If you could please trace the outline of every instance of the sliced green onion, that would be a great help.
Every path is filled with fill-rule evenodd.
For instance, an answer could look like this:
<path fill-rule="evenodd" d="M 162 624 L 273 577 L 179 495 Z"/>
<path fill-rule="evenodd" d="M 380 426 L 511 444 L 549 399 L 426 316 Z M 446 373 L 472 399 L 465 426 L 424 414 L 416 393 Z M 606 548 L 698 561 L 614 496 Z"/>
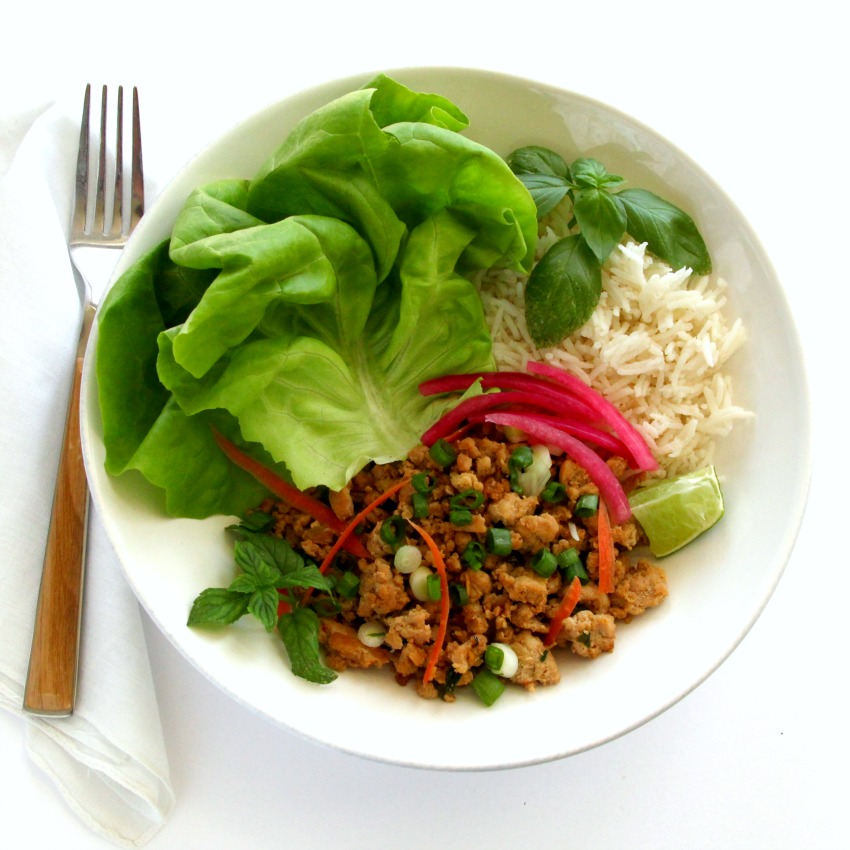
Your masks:
<path fill-rule="evenodd" d="M 470 510 L 463 508 L 461 509 L 452 509 L 449 514 L 449 521 L 456 526 L 468 526 L 472 521 L 473 516 Z"/>
<path fill-rule="evenodd" d="M 402 516 L 396 515 L 389 517 L 382 523 L 380 531 L 380 536 L 383 541 L 394 548 L 400 545 L 404 539 L 405 535 L 405 522 Z"/>
<path fill-rule="evenodd" d="M 478 570 L 482 567 L 486 557 L 486 553 L 482 544 L 476 541 L 472 541 L 465 547 L 461 557 L 462 561 L 473 570 Z"/>
<path fill-rule="evenodd" d="M 558 566 L 564 571 L 565 577 L 565 581 L 572 582 L 573 577 L 578 577 L 583 585 L 590 579 L 578 552 L 575 548 L 569 548 L 564 550 L 557 555 Z"/>
<path fill-rule="evenodd" d="M 410 544 L 406 544 L 399 547 L 394 556 L 394 565 L 397 571 L 404 574 L 410 574 L 421 565 L 422 559 L 422 555 L 418 547 Z"/>
<path fill-rule="evenodd" d="M 509 468 L 514 469 L 523 470 L 530 466 L 534 459 L 533 451 L 527 444 L 516 448 L 512 453 L 509 459 Z"/>
<path fill-rule="evenodd" d="M 576 502 L 574 514 L 580 517 L 589 517 L 594 515 L 598 511 L 599 498 L 597 494 L 592 494 L 588 493 L 580 496 Z"/>
<path fill-rule="evenodd" d="M 537 574 L 543 577 L 549 577 L 554 573 L 558 566 L 558 562 L 556 556 L 550 551 L 546 549 L 541 549 L 535 553 L 531 560 L 531 567 Z"/>
<path fill-rule="evenodd" d="M 353 598 L 358 592 L 360 584 L 360 578 L 351 571 L 344 571 L 336 580 L 335 587 L 338 594 L 344 598 L 349 599 Z"/>
<path fill-rule="evenodd" d="M 513 549 L 511 539 L 511 534 L 508 529 L 500 528 L 491 528 L 487 530 L 486 539 L 486 547 L 488 552 L 495 555 L 504 556 L 511 554 Z"/>
<path fill-rule="evenodd" d="M 358 638 L 363 645 L 370 647 L 378 647 L 383 643 L 386 636 L 386 629 L 382 624 L 375 621 L 369 621 L 362 624 L 358 630 Z"/>
<path fill-rule="evenodd" d="M 471 680 L 470 685 L 478 697 L 486 706 L 490 707 L 496 702 L 506 689 L 506 685 L 503 679 L 498 676 L 486 667 L 485 667 Z"/>
<path fill-rule="evenodd" d="M 411 484 L 416 492 L 423 495 L 429 495 L 433 492 L 436 483 L 432 477 L 426 473 L 416 473 L 411 478 Z"/>
<path fill-rule="evenodd" d="M 412 595 L 419 601 L 429 601 L 427 582 L 429 576 L 435 575 L 427 566 L 421 565 L 412 572 L 409 577 L 409 584 Z"/>
<path fill-rule="evenodd" d="M 414 518 L 425 518 L 429 516 L 429 501 L 426 495 L 420 492 L 413 492 L 411 501 Z"/>
<path fill-rule="evenodd" d="M 506 678 L 512 678 L 517 672 L 519 664 L 517 654 L 513 648 L 506 644 L 497 642 L 488 645 L 485 651 L 484 659 L 486 667 L 491 671 L 497 675 Z"/>
<path fill-rule="evenodd" d="M 450 501 L 450 507 L 454 509 L 466 509 L 473 510 L 479 508 L 483 503 L 485 498 L 483 492 L 470 488 L 459 493 L 452 497 Z"/>
<path fill-rule="evenodd" d="M 558 504 L 564 501 L 566 497 L 566 488 L 559 482 L 550 480 L 544 488 L 540 496 L 542 501 L 552 504 Z"/>
<path fill-rule="evenodd" d="M 442 595 L 441 584 L 441 580 L 439 575 L 435 573 L 430 573 L 426 578 L 426 591 L 428 600 L 433 601 L 437 601 L 441 599 Z"/>
<path fill-rule="evenodd" d="M 546 445 L 536 445 L 531 449 L 532 461 L 526 468 L 516 474 L 516 482 L 521 488 L 521 495 L 539 497 L 551 477 L 551 471 L 552 461 L 550 451 Z"/>
<path fill-rule="evenodd" d="M 454 463 L 457 456 L 456 451 L 453 446 L 444 439 L 440 438 L 429 448 L 429 454 L 432 460 L 438 465 L 442 467 L 447 467 Z"/>
<path fill-rule="evenodd" d="M 459 606 L 465 606 L 469 600 L 468 592 L 465 586 L 459 583 L 452 583 L 449 587 L 450 598 L 453 603 Z"/>

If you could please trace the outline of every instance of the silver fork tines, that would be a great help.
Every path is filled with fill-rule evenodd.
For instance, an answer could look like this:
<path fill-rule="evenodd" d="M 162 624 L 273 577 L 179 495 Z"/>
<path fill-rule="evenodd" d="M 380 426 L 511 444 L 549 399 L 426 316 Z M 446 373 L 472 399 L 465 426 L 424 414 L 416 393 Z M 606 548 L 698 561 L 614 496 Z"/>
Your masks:
<path fill-rule="evenodd" d="M 107 87 L 102 90 L 95 181 L 90 180 L 92 133 L 90 125 L 91 85 L 86 85 L 75 182 L 75 198 L 68 249 L 78 282 L 82 281 L 83 317 L 63 438 L 39 592 L 23 706 L 28 713 L 53 717 L 71 714 L 75 705 L 89 495 L 83 461 L 80 428 L 80 394 L 83 359 L 95 312 L 92 289 L 81 267 L 81 252 L 94 260 L 92 248 L 122 248 L 144 212 L 144 190 L 138 98 L 137 90 L 133 89 L 132 154 L 128 197 L 124 164 L 123 87 L 119 87 L 117 102 L 114 179 L 112 197 L 107 205 Z M 100 265 L 100 284 L 108 278 Z"/>
<path fill-rule="evenodd" d="M 115 128 L 115 167 L 111 198 L 107 198 L 108 104 L 108 86 L 102 86 L 97 156 L 94 178 L 94 216 L 89 222 L 91 175 L 91 84 L 85 91 L 75 183 L 75 202 L 72 220 L 70 247 L 81 245 L 109 247 L 122 247 L 144 212 L 144 183 L 138 93 L 137 88 L 133 88 L 131 135 L 131 149 L 132 165 L 128 199 L 126 195 L 124 167 L 124 96 L 123 85 L 118 88 Z M 129 210 L 125 216 L 125 204 Z"/>

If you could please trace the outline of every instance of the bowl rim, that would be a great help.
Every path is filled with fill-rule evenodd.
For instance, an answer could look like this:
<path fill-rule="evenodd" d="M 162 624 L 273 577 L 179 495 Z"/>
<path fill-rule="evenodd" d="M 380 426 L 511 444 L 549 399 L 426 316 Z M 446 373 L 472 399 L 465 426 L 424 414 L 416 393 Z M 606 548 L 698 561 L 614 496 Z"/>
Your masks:
<path fill-rule="evenodd" d="M 195 154 L 165 184 L 139 224 L 110 281 L 109 288 L 137 256 L 143 245 L 151 245 L 160 222 L 161 199 L 168 203 L 205 160 L 216 155 L 227 143 L 270 119 L 276 113 L 319 98 L 331 99 L 337 94 L 359 87 L 378 73 L 384 73 L 409 85 L 409 80 L 452 74 L 492 85 L 531 86 L 554 96 L 584 103 L 652 137 L 711 187 L 723 204 L 736 213 L 748 239 L 775 285 L 772 293 L 792 335 L 787 341 L 801 361 L 798 390 L 802 432 L 799 436 L 797 462 L 798 484 L 775 556 L 769 582 L 763 587 L 759 600 L 718 655 L 702 672 L 632 723 L 590 738 L 581 745 L 502 763 L 497 759 L 458 760 L 441 764 L 427 758 L 398 760 L 390 753 L 328 741 L 308 730 L 289 725 L 286 721 L 261 709 L 217 676 L 179 640 L 140 587 L 136 575 L 128 570 L 116 544 L 122 569 L 132 589 L 154 623 L 184 657 L 209 680 L 238 703 L 311 741 L 371 760 L 414 767 L 449 770 L 486 770 L 530 765 L 568 757 L 593 748 L 633 731 L 661 714 L 697 688 L 724 663 L 749 633 L 773 595 L 792 553 L 805 514 L 812 472 L 811 406 L 804 352 L 781 283 L 755 232 L 729 196 L 700 165 L 668 139 L 629 114 L 586 95 L 545 82 L 498 71 L 458 66 L 409 66 L 327 80 L 269 103 L 235 122 Z M 93 447 L 98 438 L 91 416 L 97 416 L 94 365 L 97 331 L 95 326 L 86 354 L 83 379 L 86 389 L 81 410 L 84 455 L 94 504 L 111 540 L 116 541 L 116 525 L 110 515 L 107 495 L 98 482 L 104 472 Z"/>

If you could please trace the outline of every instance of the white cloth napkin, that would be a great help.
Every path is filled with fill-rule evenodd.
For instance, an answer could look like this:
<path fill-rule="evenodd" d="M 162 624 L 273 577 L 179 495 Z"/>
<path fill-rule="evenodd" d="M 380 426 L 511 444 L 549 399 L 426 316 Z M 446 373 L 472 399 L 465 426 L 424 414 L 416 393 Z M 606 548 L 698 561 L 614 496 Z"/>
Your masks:
<path fill-rule="evenodd" d="M 21 709 L 37 593 L 81 311 L 67 251 L 67 242 L 79 121 L 56 105 L 0 120 L 0 488 L 0 705 L 21 716 L 28 753 L 53 781 L 71 808 L 95 831 L 121 846 L 141 846 L 163 826 L 174 805 L 165 746 L 138 604 L 120 570 L 119 562 L 92 508 L 90 523 L 77 708 L 70 718 L 44 719 L 25 715 Z"/>

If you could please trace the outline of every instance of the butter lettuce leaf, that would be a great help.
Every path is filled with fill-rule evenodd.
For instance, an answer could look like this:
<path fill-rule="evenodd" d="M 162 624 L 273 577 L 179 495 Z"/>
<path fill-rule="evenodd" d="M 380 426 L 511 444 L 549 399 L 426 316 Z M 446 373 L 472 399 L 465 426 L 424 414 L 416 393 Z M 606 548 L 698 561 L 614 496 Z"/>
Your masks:
<path fill-rule="evenodd" d="M 243 438 L 263 446 L 275 460 L 284 461 L 294 483 L 303 488 L 323 484 L 338 490 L 371 459 L 380 462 L 401 458 L 419 442 L 422 432 L 441 414 L 445 402 L 424 397 L 417 391 L 420 381 L 451 372 L 492 368 L 491 344 L 479 296 L 470 283 L 454 271 L 458 258 L 475 234 L 446 213 L 421 224 L 410 236 L 397 278 L 380 286 L 371 265 L 352 263 L 353 249 L 339 254 L 337 293 L 331 301 L 315 305 L 296 305 L 287 311 L 287 322 L 272 336 L 259 335 L 233 350 L 199 381 L 180 365 L 174 346 L 182 331 L 175 328 L 160 335 L 160 379 L 188 415 L 221 407 L 237 417 Z M 361 256 L 368 257 L 368 248 L 362 241 Z"/>
<path fill-rule="evenodd" d="M 97 373 L 109 473 L 136 470 L 165 493 L 166 509 L 170 515 L 200 517 L 217 513 L 238 514 L 267 495 L 260 485 L 226 459 L 213 440 L 211 426 L 300 487 L 342 487 L 363 465 L 403 458 L 442 411 L 446 401 L 420 396 L 418 383 L 443 374 L 493 369 L 490 335 L 471 273 L 497 264 L 526 271 L 531 265 L 537 233 L 536 208 L 527 190 L 497 154 L 459 134 L 468 123 L 460 109 L 439 95 L 416 93 L 382 75 L 364 87 L 326 105 L 299 122 L 252 180 L 224 180 L 199 187 L 188 198 L 169 239 L 136 263 L 109 292 L 99 314 Z"/>

